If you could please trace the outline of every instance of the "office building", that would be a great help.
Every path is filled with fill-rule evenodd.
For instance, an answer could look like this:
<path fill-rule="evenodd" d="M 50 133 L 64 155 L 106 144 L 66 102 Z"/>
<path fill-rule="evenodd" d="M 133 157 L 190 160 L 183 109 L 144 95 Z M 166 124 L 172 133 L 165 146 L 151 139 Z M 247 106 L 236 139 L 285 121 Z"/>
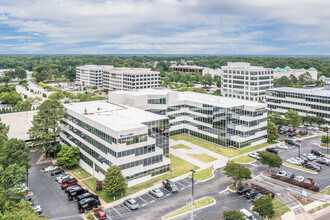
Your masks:
<path fill-rule="evenodd" d="M 292 109 L 296 111 L 302 116 L 310 115 L 323 117 L 330 125 L 330 83 L 328 84 L 326 83 L 324 88 L 296 88 L 286 87 L 274 88 L 267 91 L 267 106 L 270 111 L 275 111 L 284 114 L 290 109 Z"/>
<path fill-rule="evenodd" d="M 273 88 L 273 69 L 266 68 L 259 66 L 252 66 L 248 63 L 238 62 L 228 62 L 226 66 L 221 66 L 222 74 L 222 78 L 221 93 L 223 96 L 253 101 L 266 100 L 266 90 Z"/>
<path fill-rule="evenodd" d="M 76 68 L 76 83 L 80 85 L 89 87 L 96 86 L 100 88 L 107 89 L 111 91 L 116 90 L 130 90 L 148 88 L 155 88 L 160 87 L 160 73 L 147 68 L 135 68 L 117 67 L 106 65 L 84 65 Z"/>
<path fill-rule="evenodd" d="M 189 134 L 223 146 L 243 147 L 264 142 L 267 140 L 267 119 L 266 104 L 255 102 L 211 95 L 192 92 L 180 92 L 163 89 L 145 89 L 134 91 L 115 91 L 109 93 L 109 101 L 119 104 L 124 104 L 162 115 L 167 116 L 170 124 L 170 134 L 173 135 L 183 133 L 189 133 Z"/>
<path fill-rule="evenodd" d="M 192 74 L 201 73 L 203 72 L 204 67 L 192 66 L 184 65 L 178 66 L 174 65 L 172 66 L 173 72 L 188 73 Z"/>
<path fill-rule="evenodd" d="M 274 70 L 274 78 L 280 78 L 283 76 L 291 77 L 290 76 L 291 74 L 298 78 L 299 76 L 304 74 L 308 72 L 309 74 L 310 72 L 312 80 L 317 80 L 318 78 L 318 73 L 316 69 L 312 67 L 308 69 L 300 68 L 302 69 L 292 69 L 288 66 L 287 66 L 283 68 L 277 67 Z"/>
<path fill-rule="evenodd" d="M 162 173 L 169 171 L 170 167 L 169 150 L 169 141 L 168 120 L 166 116 L 159 115 L 139 109 L 122 105 L 113 104 L 107 101 L 96 101 L 92 102 L 88 102 L 69 104 L 64 105 L 66 112 L 61 124 L 61 128 L 60 139 L 61 143 L 71 146 L 79 146 L 81 155 L 79 165 L 100 180 L 104 179 L 104 174 L 108 167 L 112 165 L 116 165 L 120 167 L 124 176 L 128 182 L 129 186 L 143 182 Z"/>

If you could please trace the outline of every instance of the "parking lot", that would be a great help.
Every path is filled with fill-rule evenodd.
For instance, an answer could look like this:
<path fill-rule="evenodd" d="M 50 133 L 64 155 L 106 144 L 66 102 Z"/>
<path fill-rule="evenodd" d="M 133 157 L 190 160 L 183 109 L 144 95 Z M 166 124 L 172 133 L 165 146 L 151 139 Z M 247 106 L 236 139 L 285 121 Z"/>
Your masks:
<path fill-rule="evenodd" d="M 40 156 L 39 154 L 33 152 L 31 162 L 30 162 L 32 166 L 29 170 L 28 185 L 31 192 L 33 192 L 32 200 L 35 205 L 40 205 L 43 210 L 43 215 L 48 215 L 52 219 L 60 218 L 63 219 L 83 219 L 78 215 L 77 202 L 75 201 L 68 201 L 67 195 L 61 189 L 61 185 L 55 181 L 55 177 L 53 177 L 48 173 L 43 172 L 42 168 L 49 166 L 51 163 L 36 164 Z"/>
<path fill-rule="evenodd" d="M 176 196 L 180 196 L 180 191 L 185 191 L 189 189 L 191 189 L 191 179 L 188 177 L 183 179 L 176 182 L 175 183 L 179 190 L 179 192 L 177 193 L 172 193 L 166 189 L 162 187 L 158 189 L 163 193 L 164 197 L 158 198 L 154 197 L 149 191 L 148 193 L 134 198 L 140 206 L 140 210 L 147 206 L 155 204 L 159 201 L 171 196 L 172 197 Z M 132 212 L 136 212 L 131 210 L 123 204 L 120 204 L 109 209 L 105 210 L 110 217 L 110 218 L 114 219 L 119 218 L 129 215 Z M 196 182 L 195 180 L 195 184 L 198 184 L 197 180 Z"/>

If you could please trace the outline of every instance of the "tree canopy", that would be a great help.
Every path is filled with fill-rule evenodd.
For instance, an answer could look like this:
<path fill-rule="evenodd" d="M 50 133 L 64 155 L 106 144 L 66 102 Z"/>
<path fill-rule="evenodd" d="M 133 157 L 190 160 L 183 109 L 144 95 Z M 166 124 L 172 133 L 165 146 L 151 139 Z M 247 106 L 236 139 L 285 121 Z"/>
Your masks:
<path fill-rule="evenodd" d="M 273 153 L 268 152 L 264 151 L 260 151 L 258 155 L 259 155 L 260 159 L 260 162 L 265 165 L 269 165 L 268 166 L 271 171 L 271 168 L 275 167 L 280 168 L 282 164 L 282 160 L 281 157 Z"/>
<path fill-rule="evenodd" d="M 267 123 L 267 133 L 268 141 L 273 141 L 279 138 L 280 137 L 280 133 L 279 135 L 278 130 L 275 124 L 269 121 Z"/>
<path fill-rule="evenodd" d="M 254 211 L 263 218 L 265 219 L 266 218 L 270 219 L 274 217 L 275 215 L 274 207 L 272 201 L 272 196 L 270 195 L 264 195 L 263 197 L 255 200 L 254 205 L 252 209 Z"/>
<path fill-rule="evenodd" d="M 300 126 L 302 121 L 301 117 L 300 117 L 298 112 L 292 109 L 290 109 L 285 113 L 285 117 L 287 120 L 289 125 L 293 126 L 291 127 L 296 127 Z"/>
<path fill-rule="evenodd" d="M 30 160 L 29 154 L 30 150 L 25 141 L 19 139 L 13 138 L 6 141 L 4 145 L 0 146 L 0 164 L 4 166 L 4 167 L 8 167 L 10 164 L 14 164 L 15 163 L 20 166 L 27 168 L 31 167 L 28 163 Z"/>
<path fill-rule="evenodd" d="M 227 177 L 231 177 L 235 182 L 237 187 L 239 185 L 237 184 L 243 180 L 251 179 L 251 173 L 250 169 L 245 167 L 230 160 L 231 161 L 228 161 L 224 169 L 224 173 Z"/>
<path fill-rule="evenodd" d="M 121 170 L 119 166 L 111 165 L 107 170 L 105 174 L 105 178 L 102 184 L 102 189 L 107 192 L 111 195 L 115 195 L 121 192 L 121 193 L 125 193 L 125 192 L 127 188 L 127 183 L 125 179 L 122 174 Z"/>
<path fill-rule="evenodd" d="M 235 210 L 228 210 L 230 211 L 225 211 L 223 214 L 223 220 L 245 220 L 243 213 L 240 212 Z"/>
<path fill-rule="evenodd" d="M 62 144 L 61 149 L 57 155 L 57 160 L 56 165 L 70 167 L 78 165 L 80 157 L 80 152 L 78 147 L 63 145 Z"/>

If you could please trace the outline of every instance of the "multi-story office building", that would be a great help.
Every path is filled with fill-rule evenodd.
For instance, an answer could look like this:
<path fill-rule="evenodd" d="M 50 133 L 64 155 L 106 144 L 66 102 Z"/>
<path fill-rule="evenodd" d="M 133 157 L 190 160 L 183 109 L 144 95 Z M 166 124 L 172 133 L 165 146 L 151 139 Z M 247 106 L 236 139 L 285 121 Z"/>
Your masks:
<path fill-rule="evenodd" d="M 173 68 L 173 72 L 189 73 L 191 74 L 202 73 L 204 68 L 204 67 L 193 66 L 189 66 L 185 65 L 179 66 L 173 65 L 172 68 Z"/>
<path fill-rule="evenodd" d="M 109 100 L 115 103 L 128 105 L 162 115 L 166 115 L 169 119 L 171 135 L 183 133 L 188 133 L 203 139 L 225 146 L 244 147 L 253 144 L 261 143 L 267 141 L 267 119 L 266 104 L 255 102 L 191 92 L 180 92 L 163 89 L 146 89 L 134 91 L 115 91 L 109 93 Z"/>
<path fill-rule="evenodd" d="M 298 78 L 299 76 L 304 74 L 308 72 L 309 73 L 311 74 L 311 78 L 314 80 L 317 80 L 318 76 L 318 73 L 316 69 L 312 67 L 308 69 L 307 70 L 303 68 L 299 69 L 292 69 L 288 66 L 287 66 L 283 68 L 277 67 L 274 70 L 274 78 L 279 78 L 283 76 L 291 77 L 290 76 L 291 74 Z"/>
<path fill-rule="evenodd" d="M 96 86 L 102 88 L 109 89 L 110 91 L 117 90 L 130 90 L 148 88 L 155 88 L 160 87 L 160 73 L 147 68 L 130 68 L 99 65 L 84 65 L 76 68 L 76 83 L 80 85 L 89 87 Z"/>
<path fill-rule="evenodd" d="M 274 88 L 267 91 L 267 106 L 270 111 L 275 111 L 284 114 L 287 110 L 292 109 L 298 112 L 302 116 L 310 115 L 323 117 L 330 125 L 330 87 L 325 86 L 324 88 L 292 88 L 286 87 Z"/>
<path fill-rule="evenodd" d="M 60 142 L 72 146 L 79 146 L 81 154 L 79 165 L 99 179 L 104 179 L 104 174 L 108 167 L 112 165 L 116 165 L 120 167 L 124 176 L 128 182 L 129 186 L 145 181 L 159 174 L 169 171 L 170 166 L 169 151 L 169 139 L 168 120 L 166 116 L 159 115 L 139 109 L 122 105 L 114 104 L 107 101 L 97 101 L 93 102 L 88 102 L 69 104 L 64 105 L 66 112 L 61 124 Z"/>
<path fill-rule="evenodd" d="M 221 66 L 222 74 L 222 79 L 221 94 L 226 97 L 231 97 L 236 98 L 253 101 L 257 101 L 261 100 L 265 101 L 266 97 L 266 90 L 273 88 L 273 69 L 266 68 L 259 66 L 252 66 L 248 63 L 238 62 L 228 62 L 226 66 Z"/>

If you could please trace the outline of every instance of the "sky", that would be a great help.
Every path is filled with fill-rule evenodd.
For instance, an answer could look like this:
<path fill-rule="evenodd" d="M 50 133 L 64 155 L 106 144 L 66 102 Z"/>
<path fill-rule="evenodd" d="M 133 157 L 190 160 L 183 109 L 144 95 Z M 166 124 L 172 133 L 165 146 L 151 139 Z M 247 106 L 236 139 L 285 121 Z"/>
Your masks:
<path fill-rule="evenodd" d="M 0 0 L 0 54 L 216 54 L 223 55 L 227 54 L 294 55 L 330 55 L 330 0 Z"/>

